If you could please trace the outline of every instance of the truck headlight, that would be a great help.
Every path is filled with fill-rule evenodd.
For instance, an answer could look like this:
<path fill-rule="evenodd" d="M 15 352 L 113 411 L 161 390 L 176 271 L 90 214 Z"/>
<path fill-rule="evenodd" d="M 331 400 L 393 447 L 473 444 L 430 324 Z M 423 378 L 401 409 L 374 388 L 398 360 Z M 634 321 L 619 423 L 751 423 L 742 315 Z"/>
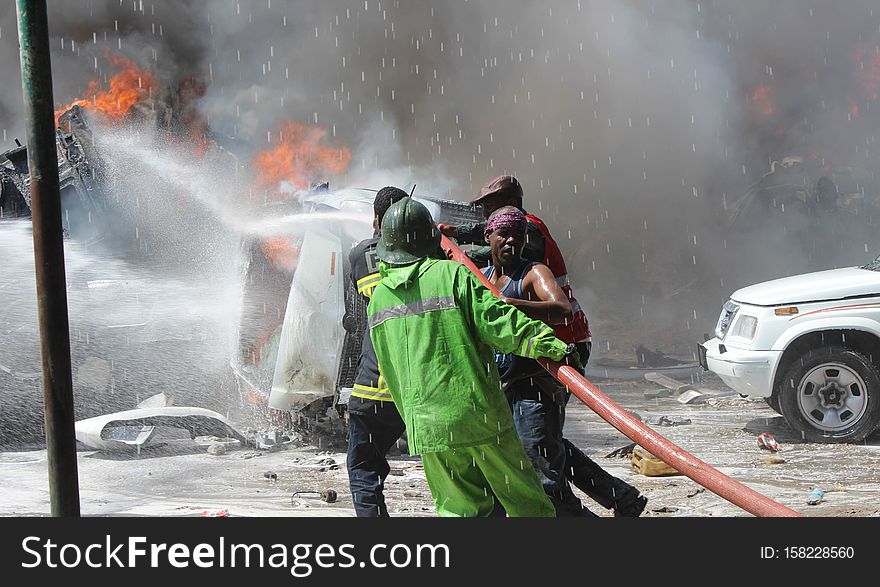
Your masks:
<path fill-rule="evenodd" d="M 724 305 L 716 325 L 715 332 L 716 337 L 720 340 L 723 340 L 725 335 L 731 324 L 734 317 L 739 309 L 739 305 L 731 300 L 728 300 Z"/>
<path fill-rule="evenodd" d="M 738 317 L 730 332 L 730 336 L 742 338 L 750 341 L 754 339 L 756 332 L 758 321 L 757 317 L 745 314 Z"/>

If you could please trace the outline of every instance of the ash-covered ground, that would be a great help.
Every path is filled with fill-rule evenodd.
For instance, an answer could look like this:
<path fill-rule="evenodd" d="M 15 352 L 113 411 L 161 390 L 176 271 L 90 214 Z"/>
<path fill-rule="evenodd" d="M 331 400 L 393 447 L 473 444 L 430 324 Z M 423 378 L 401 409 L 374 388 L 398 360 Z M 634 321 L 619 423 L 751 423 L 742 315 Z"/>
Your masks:
<path fill-rule="evenodd" d="M 217 456 L 206 451 L 211 441 L 169 433 L 149 447 L 128 454 L 81 449 L 78 454 L 82 514 L 88 516 L 354 516 L 345 467 L 345 451 L 341 446 L 305 446 L 294 440 L 270 451 L 240 446 Z M 644 396 L 659 386 L 641 379 L 595 380 L 607 395 L 645 421 L 662 416 L 680 425 L 651 427 L 691 454 L 730 477 L 808 517 L 880 517 L 880 436 L 876 435 L 859 445 L 819 445 L 800 442 L 766 403 L 728 394 L 698 405 L 680 404 L 674 396 L 650 400 Z M 565 434 L 608 471 L 638 487 L 650 500 L 642 517 L 747 517 L 752 515 L 681 475 L 654 477 L 637 474 L 629 457 L 605 457 L 631 442 L 573 397 L 567 413 Z M 49 514 L 45 450 L 16 450 L 0 453 L 0 516 L 41 516 Z M 390 515 L 397 517 L 436 515 L 419 458 L 392 451 L 385 493 Z M 783 450 L 775 454 L 759 447 L 756 438 L 762 431 L 773 435 Z M 721 383 L 708 377 L 696 383 L 703 390 L 725 391 Z M 601 517 L 613 515 L 575 489 L 586 505 Z M 809 494 L 816 487 L 826 492 L 822 503 L 807 506 Z M 320 498 L 321 491 L 334 490 L 338 498 L 330 504 Z"/>

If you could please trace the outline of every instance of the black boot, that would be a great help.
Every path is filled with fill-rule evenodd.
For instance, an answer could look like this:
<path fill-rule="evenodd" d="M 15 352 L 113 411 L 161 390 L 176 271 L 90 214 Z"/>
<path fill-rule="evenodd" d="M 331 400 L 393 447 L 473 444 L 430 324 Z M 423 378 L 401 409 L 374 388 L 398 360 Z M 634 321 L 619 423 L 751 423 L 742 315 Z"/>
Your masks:
<path fill-rule="evenodd" d="M 567 439 L 563 439 L 566 449 L 567 457 L 566 476 L 573 484 L 603 507 L 614 510 L 615 516 L 638 517 L 646 506 L 647 498 L 641 495 L 638 489 L 609 473 L 581 451 Z"/>
<path fill-rule="evenodd" d="M 633 488 L 633 491 L 625 493 L 614 505 L 614 517 L 639 517 L 647 505 L 647 498 L 643 495 Z"/>

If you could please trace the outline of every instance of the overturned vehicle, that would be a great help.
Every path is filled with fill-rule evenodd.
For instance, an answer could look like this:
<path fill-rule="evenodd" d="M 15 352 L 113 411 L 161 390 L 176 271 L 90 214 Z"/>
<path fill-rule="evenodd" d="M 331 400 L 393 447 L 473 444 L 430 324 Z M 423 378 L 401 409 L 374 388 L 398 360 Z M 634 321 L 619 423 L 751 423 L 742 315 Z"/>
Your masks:
<path fill-rule="evenodd" d="M 251 238 L 242 243 L 243 304 L 239 324 L 238 351 L 232 359 L 231 366 L 239 390 L 246 403 L 277 416 L 316 444 L 342 439 L 345 433 L 345 407 L 356 376 L 362 340 L 366 326 L 366 300 L 358 293 L 350 277 L 348 254 L 356 244 L 372 235 L 374 190 L 354 189 L 331 192 L 323 184 L 298 200 L 297 209 L 304 222 L 295 236 L 268 239 Z M 431 210 L 435 221 L 445 223 L 468 223 L 478 221 L 478 212 L 468 203 L 414 195 Z"/>

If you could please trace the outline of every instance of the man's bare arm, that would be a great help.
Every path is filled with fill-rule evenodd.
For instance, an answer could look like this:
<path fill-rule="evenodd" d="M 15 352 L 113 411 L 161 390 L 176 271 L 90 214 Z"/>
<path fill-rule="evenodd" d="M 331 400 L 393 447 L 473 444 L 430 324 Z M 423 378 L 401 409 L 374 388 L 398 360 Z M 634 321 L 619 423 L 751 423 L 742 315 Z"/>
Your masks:
<path fill-rule="evenodd" d="M 504 301 L 516 307 L 530 317 L 544 322 L 549 325 L 567 324 L 572 320 L 573 314 L 570 303 L 548 267 L 537 263 L 530 268 L 523 280 L 523 293 L 524 299 L 503 298 Z"/>

